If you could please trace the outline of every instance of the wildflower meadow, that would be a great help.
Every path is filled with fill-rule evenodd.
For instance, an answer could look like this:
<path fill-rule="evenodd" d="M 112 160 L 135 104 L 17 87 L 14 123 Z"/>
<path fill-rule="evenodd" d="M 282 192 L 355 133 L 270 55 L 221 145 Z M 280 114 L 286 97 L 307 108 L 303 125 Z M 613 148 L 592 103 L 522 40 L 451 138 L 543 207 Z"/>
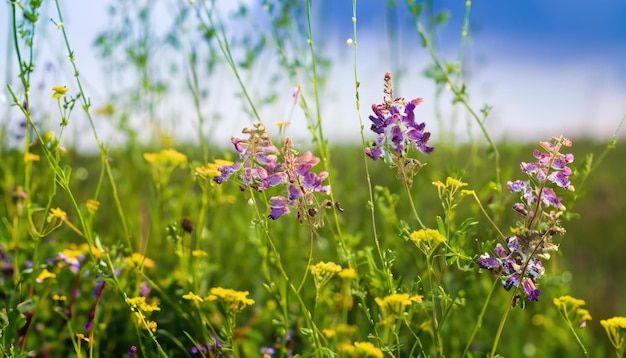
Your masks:
<path fill-rule="evenodd" d="M 467 55 L 472 36 L 471 1 L 466 1 L 463 26 L 458 32 L 458 57 L 443 56 L 435 39 L 450 15 L 430 1 L 386 2 L 411 18 L 415 26 L 403 46 L 420 52 L 430 63 L 421 73 L 437 90 L 434 98 L 427 98 L 393 67 L 360 72 L 358 63 L 371 54 L 360 52 L 359 1 L 352 0 L 352 11 L 341 15 L 354 29 L 343 45 L 350 50 L 351 101 L 331 104 L 351 109 L 352 116 L 337 118 L 323 114 L 331 96 L 326 84 L 334 65 L 320 45 L 311 1 L 261 1 L 260 14 L 243 5 L 226 10 L 221 1 L 167 2 L 168 28 L 157 33 L 151 11 L 157 2 L 112 1 L 107 15 L 108 28 L 92 40 L 104 78 L 96 84 L 81 70 L 85 65 L 72 40 L 82 30 L 63 20 L 71 0 L 10 0 L 7 82 L 3 88 L 7 116 L 0 129 L 0 219 L 0 352 L 11 357 L 626 357 L 626 273 L 623 262 L 626 169 L 619 131 L 623 119 L 615 118 L 615 135 L 604 139 L 572 138 L 540 128 L 531 144 L 492 137 L 489 119 L 492 104 L 474 107 Z M 474 135 L 453 139 L 443 114 L 424 109 L 424 103 L 437 101 L 460 112 Z M 331 141 L 327 128 L 332 121 L 352 121 L 356 129 L 350 141 Z M 366 76 L 376 84 L 377 102 L 361 103 L 362 81 Z M 236 120 L 244 124 L 221 139 L 213 137 Z M 186 138 L 179 133 L 184 117 L 193 124 Z M 235 88 L 235 98 L 219 97 L 226 88 Z M 294 135 L 296 126 L 304 130 L 305 138 Z"/>

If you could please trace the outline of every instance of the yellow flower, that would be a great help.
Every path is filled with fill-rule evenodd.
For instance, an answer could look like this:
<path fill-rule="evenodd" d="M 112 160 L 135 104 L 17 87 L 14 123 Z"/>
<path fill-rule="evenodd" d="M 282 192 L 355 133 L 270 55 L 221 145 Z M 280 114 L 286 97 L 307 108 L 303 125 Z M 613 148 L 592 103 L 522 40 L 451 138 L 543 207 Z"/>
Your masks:
<path fill-rule="evenodd" d="M 558 309 L 563 310 L 572 309 L 576 309 L 585 305 L 587 303 L 583 300 L 574 298 L 568 295 L 563 296 L 553 299 L 553 303 L 557 306 Z"/>
<path fill-rule="evenodd" d="M 53 300 L 56 301 L 66 301 L 67 299 L 68 298 L 64 295 L 62 295 L 54 294 L 52 297 Z"/>
<path fill-rule="evenodd" d="M 592 319 L 591 315 L 587 309 L 582 308 L 586 303 L 584 300 L 575 298 L 567 295 L 556 298 L 554 298 L 553 302 L 556 306 L 562 316 L 566 321 L 576 325 L 581 328 L 586 327 L 586 322 Z"/>
<path fill-rule="evenodd" d="M 200 250 L 193 250 L 191 253 L 193 257 L 208 257 L 208 253 L 206 251 Z"/>
<path fill-rule="evenodd" d="M 375 298 L 375 302 L 377 303 L 381 310 L 383 318 L 382 324 L 386 324 L 393 323 L 397 319 L 401 318 L 407 308 L 414 303 L 421 303 L 423 296 L 417 295 L 411 296 L 406 293 L 394 293 L 382 299 L 378 297 Z"/>
<path fill-rule="evenodd" d="M 54 86 L 52 89 L 54 92 L 52 96 L 52 98 L 58 99 L 62 97 L 64 94 L 68 92 L 68 88 L 65 86 Z"/>
<path fill-rule="evenodd" d="M 160 308 L 158 307 L 158 303 L 155 299 L 150 303 L 146 303 L 146 297 L 140 296 L 139 297 L 129 298 L 126 299 L 127 304 L 132 308 L 143 312 L 147 312 L 160 311 Z"/>
<path fill-rule="evenodd" d="M 152 332 L 156 332 L 157 328 L 157 323 L 154 321 L 148 321 L 148 330 L 149 328 Z"/>
<path fill-rule="evenodd" d="M 352 280 L 356 278 L 357 276 L 356 270 L 355 270 L 351 268 L 346 268 L 339 272 L 338 275 L 340 277 L 344 280 Z"/>
<path fill-rule="evenodd" d="M 36 279 L 36 282 L 41 283 L 42 283 L 46 280 L 52 278 L 56 278 L 56 274 L 55 274 L 51 272 L 46 269 L 44 269 L 38 276 Z"/>
<path fill-rule="evenodd" d="M 418 246 L 423 243 L 434 245 L 441 243 L 446 241 L 446 238 L 439 231 L 431 229 L 421 229 L 410 234 L 410 239 Z"/>
<path fill-rule="evenodd" d="M 50 209 L 50 212 L 47 221 L 49 223 L 53 221 L 51 220 L 58 219 L 65 221 L 67 220 L 67 215 L 64 211 L 57 207 L 58 208 L 54 208 Z"/>
<path fill-rule="evenodd" d="M 240 312 L 247 307 L 255 303 L 254 299 L 247 298 L 249 291 L 236 291 L 231 289 L 227 289 L 220 287 L 210 288 L 210 295 L 206 297 L 207 300 L 212 301 L 220 301 L 226 304 L 226 308 L 229 312 L 234 313 Z"/>
<path fill-rule="evenodd" d="M 38 161 L 40 160 L 40 156 L 36 154 L 28 152 L 26 153 L 25 154 L 25 161 Z"/>
<path fill-rule="evenodd" d="M 199 302 L 203 302 L 204 300 L 203 298 L 190 291 L 189 293 L 182 296 L 182 298 L 187 300 Z"/>
<path fill-rule="evenodd" d="M 213 163 L 210 163 L 205 166 L 199 166 L 194 169 L 195 174 L 203 178 L 212 178 L 221 175 L 221 172 L 219 171 L 219 167 L 224 166 L 230 166 L 234 163 L 229 161 L 220 159 L 216 159 Z"/>
<path fill-rule="evenodd" d="M 369 342 L 354 342 L 354 345 L 348 344 L 343 344 L 339 346 L 339 351 L 347 357 L 366 358 L 383 358 L 383 354 L 381 349 L 375 346 Z"/>
<path fill-rule="evenodd" d="M 125 258 L 125 262 L 130 265 L 135 267 L 139 267 L 154 268 L 155 266 L 155 262 L 141 254 L 142 253 L 134 252 L 131 257 L 127 257 Z"/>
<path fill-rule="evenodd" d="M 317 289 L 319 289 L 329 282 L 332 277 L 342 271 L 342 267 L 336 263 L 330 262 L 319 262 L 311 267 L 311 272 L 313 275 L 315 284 Z"/>
<path fill-rule="evenodd" d="M 90 199 L 86 201 L 86 206 L 89 213 L 93 215 L 97 212 L 99 208 L 100 202 L 96 200 L 95 200 Z"/>
<path fill-rule="evenodd" d="M 618 316 L 603 320 L 600 321 L 601 325 L 605 328 L 610 341 L 616 350 L 617 356 L 622 357 L 626 349 L 626 317 Z"/>
<path fill-rule="evenodd" d="M 324 335 L 328 338 L 332 338 L 336 335 L 336 331 L 333 329 L 323 329 L 322 331 Z"/>

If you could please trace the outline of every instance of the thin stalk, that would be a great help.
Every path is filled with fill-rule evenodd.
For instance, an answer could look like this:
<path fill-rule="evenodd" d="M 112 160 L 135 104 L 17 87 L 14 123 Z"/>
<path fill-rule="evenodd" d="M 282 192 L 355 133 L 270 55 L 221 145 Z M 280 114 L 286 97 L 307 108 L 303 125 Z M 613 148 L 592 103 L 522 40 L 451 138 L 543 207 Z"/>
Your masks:
<path fill-rule="evenodd" d="M 469 338 L 463 353 L 460 357 L 466 357 L 473 342 L 479 330 L 482 326 L 482 323 L 489 303 L 494 292 L 496 287 L 498 286 L 498 282 L 500 282 L 498 278 L 496 278 L 486 298 L 481 311 L 477 319 L 476 324 Z"/>
<path fill-rule="evenodd" d="M 353 10 L 352 23 L 353 21 L 353 72 L 355 88 L 355 107 L 360 126 L 360 136 L 363 149 L 367 146 L 364 131 L 365 127 L 362 115 L 360 101 L 360 83 L 358 75 L 357 64 L 358 43 L 357 38 L 357 0 L 352 0 Z M 390 273 L 383 255 L 377 231 L 375 202 L 372 181 L 369 166 L 369 159 L 364 151 L 362 157 L 363 158 L 365 170 L 365 174 L 368 186 L 369 203 L 372 231 L 375 244 L 381 263 L 386 273 Z M 388 292 L 392 292 L 394 288 L 390 276 L 388 275 Z"/>

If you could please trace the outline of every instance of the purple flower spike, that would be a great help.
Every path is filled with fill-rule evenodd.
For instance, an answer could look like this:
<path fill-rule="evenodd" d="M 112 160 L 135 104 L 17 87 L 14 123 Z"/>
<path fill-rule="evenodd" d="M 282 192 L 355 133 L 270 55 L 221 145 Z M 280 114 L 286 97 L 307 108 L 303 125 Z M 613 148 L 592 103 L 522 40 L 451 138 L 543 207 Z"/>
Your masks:
<path fill-rule="evenodd" d="M 422 102 L 421 98 L 414 99 L 407 103 L 403 97 L 394 98 L 393 93 L 391 75 L 387 72 L 385 76 L 385 103 L 372 105 L 372 109 L 375 115 L 370 115 L 369 118 L 372 124 L 370 129 L 379 136 L 365 149 L 366 155 L 374 160 L 381 158 L 386 153 L 395 158 L 406 158 L 410 149 L 414 148 L 426 154 L 432 153 L 434 148 L 426 144 L 430 138 L 430 133 L 424 131 L 425 127 L 425 123 L 416 123 L 415 118 L 414 109 Z"/>
<path fill-rule="evenodd" d="M 270 219 L 275 220 L 290 212 L 290 207 L 297 207 L 300 222 L 304 216 L 300 213 L 318 210 L 305 206 L 317 205 L 314 197 L 314 193 L 330 194 L 330 186 L 323 184 L 329 174 L 323 171 L 316 175 L 312 170 L 321 160 L 309 151 L 298 156 L 289 137 L 285 139 L 284 147 L 279 151 L 272 143 L 263 125 L 257 122 L 252 129 L 244 129 L 243 133 L 248 134 L 249 138 L 245 139 L 234 137 L 231 140 L 240 157 L 240 161 L 229 166 L 222 166 L 218 168 L 220 175 L 213 178 L 216 183 L 220 184 L 235 176 L 242 182 L 241 190 L 247 188 L 259 191 L 263 191 L 276 187 L 283 189 L 282 195 L 274 196 L 269 200 Z M 279 161 L 281 152 L 283 161 Z"/>
<path fill-rule="evenodd" d="M 566 208 L 556 190 L 575 190 L 569 179 L 573 172 L 568 166 L 574 159 L 574 155 L 561 153 L 560 149 L 573 145 L 569 139 L 562 137 L 554 137 L 548 142 L 540 142 L 541 150 L 534 150 L 533 155 L 538 161 L 529 163 L 524 162 L 520 164 L 521 171 L 529 176 L 528 180 L 508 181 L 507 186 L 511 193 L 519 193 L 521 201 L 513 205 L 513 210 L 521 215 L 523 219 L 519 222 L 514 235 L 505 239 L 507 249 L 498 243 L 494 249 L 495 255 L 486 253 L 478 257 L 476 261 L 480 268 L 487 269 L 499 276 L 505 289 L 509 290 L 513 287 L 520 287 L 528 299 L 537 302 L 542 291 L 536 285 L 546 271 L 541 259 L 550 259 L 550 251 L 558 251 L 558 246 L 552 242 L 553 235 L 561 235 L 566 232 L 560 225 L 560 218 Z M 521 293 L 513 303 L 514 307 L 518 298 L 522 298 Z"/>

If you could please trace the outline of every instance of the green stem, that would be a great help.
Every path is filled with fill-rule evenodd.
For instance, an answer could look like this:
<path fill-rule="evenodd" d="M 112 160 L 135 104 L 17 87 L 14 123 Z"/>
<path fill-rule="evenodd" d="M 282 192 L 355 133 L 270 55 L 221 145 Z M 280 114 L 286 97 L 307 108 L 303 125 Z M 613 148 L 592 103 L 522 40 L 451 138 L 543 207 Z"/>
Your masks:
<path fill-rule="evenodd" d="M 493 285 L 486 298 L 481 311 L 477 319 L 476 324 L 469 338 L 463 353 L 460 357 L 467 357 L 470 348 L 479 330 L 482 326 L 482 324 L 487 308 L 495 289 L 500 281 L 498 278 L 496 278 Z"/>
<path fill-rule="evenodd" d="M 516 298 L 518 288 L 519 287 L 515 286 L 512 292 L 511 301 L 506 307 L 505 311 L 502 316 L 501 320 L 498 327 L 490 355 L 489 356 L 490 358 L 494 358 L 499 341 L 504 328 L 505 323 L 513 305 L 513 303 Z"/>

